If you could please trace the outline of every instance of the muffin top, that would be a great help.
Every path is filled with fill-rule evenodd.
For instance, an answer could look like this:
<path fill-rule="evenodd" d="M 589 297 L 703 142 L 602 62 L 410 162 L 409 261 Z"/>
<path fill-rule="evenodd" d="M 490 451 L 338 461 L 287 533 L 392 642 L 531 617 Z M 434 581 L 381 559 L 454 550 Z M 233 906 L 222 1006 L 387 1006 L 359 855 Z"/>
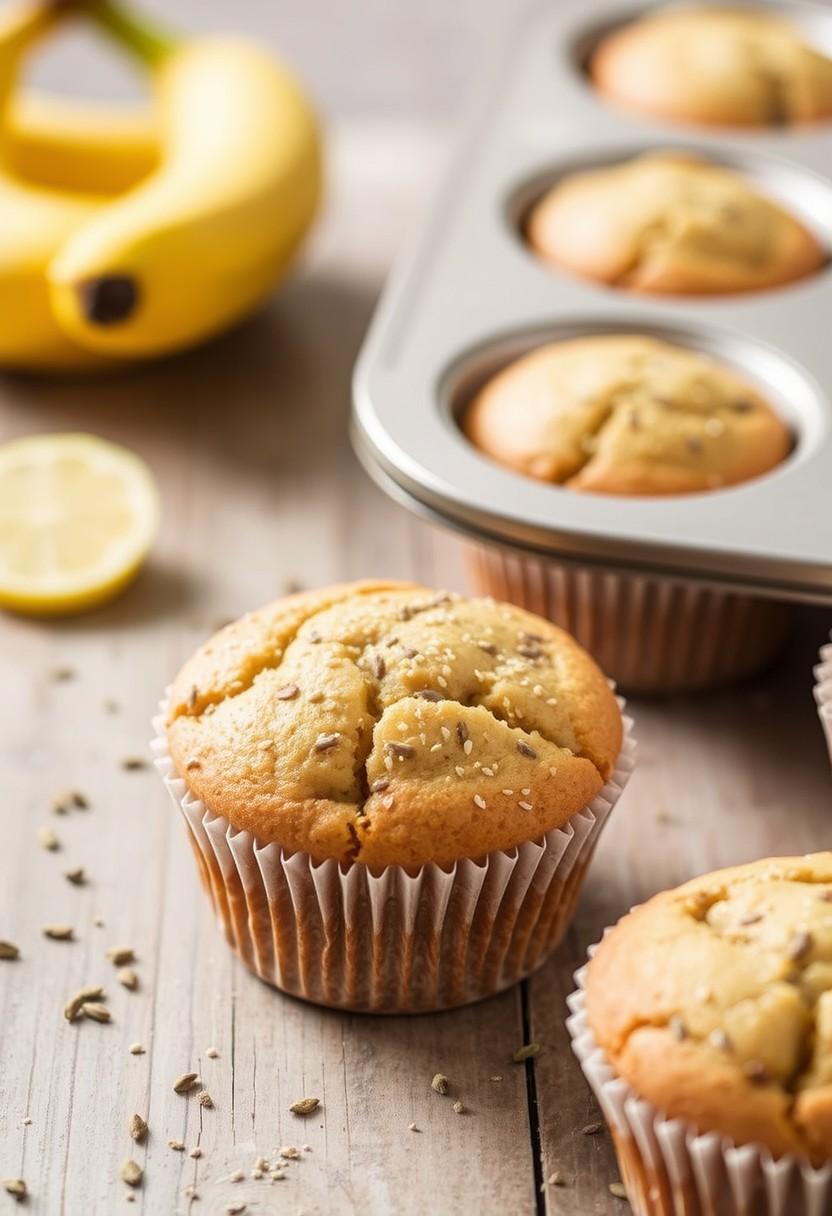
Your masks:
<path fill-rule="evenodd" d="M 605 937 L 586 971 L 586 1009 L 590 1027 L 615 1069 L 634 1089 L 669 1116 L 689 1120 L 701 1131 L 717 1130 L 737 1143 L 760 1143 L 776 1157 L 793 1151 L 819 1162 L 832 1157 L 832 852 L 803 857 L 766 860 L 709 874 L 657 896 L 628 915 Z"/>
<path fill-rule="evenodd" d="M 792 124 L 815 120 L 832 114 L 832 61 L 808 45 L 797 26 L 770 12 L 745 8 L 693 7 L 689 9 L 661 9 L 608 34 L 600 43 L 591 58 L 590 71 L 596 86 L 612 100 L 652 115 L 679 121 L 718 125 L 757 126 Z"/>
<path fill-rule="evenodd" d="M 776 204 L 757 193 L 738 173 L 685 153 L 659 152 L 644 154 L 622 164 L 571 174 L 552 188 L 535 206 L 526 225 L 529 242 L 539 256 L 555 265 L 596 280 L 640 292 L 682 294 L 740 292 L 763 289 L 808 275 L 824 264 L 823 247 L 802 224 Z"/>
<path fill-rule="evenodd" d="M 564 823 L 594 797 L 612 773 L 622 739 L 621 713 L 604 676 L 569 634 L 523 610 L 486 599 L 468 599 L 399 582 L 366 582 L 332 587 L 283 599 L 226 627 L 199 650 L 180 672 L 170 692 L 167 735 L 174 766 L 194 795 L 238 829 L 320 859 L 356 860 L 370 865 L 446 863 L 527 842 Z"/>
<path fill-rule="evenodd" d="M 655 495 L 703 491 L 742 482 L 769 470 L 785 458 L 792 444 L 788 429 L 757 392 L 727 368 L 698 353 L 646 337 L 613 335 L 582 338 L 545 345 L 508 365 L 484 385 L 469 406 L 462 425 L 471 441 L 494 460 L 526 475 L 579 490 L 601 493 Z"/>

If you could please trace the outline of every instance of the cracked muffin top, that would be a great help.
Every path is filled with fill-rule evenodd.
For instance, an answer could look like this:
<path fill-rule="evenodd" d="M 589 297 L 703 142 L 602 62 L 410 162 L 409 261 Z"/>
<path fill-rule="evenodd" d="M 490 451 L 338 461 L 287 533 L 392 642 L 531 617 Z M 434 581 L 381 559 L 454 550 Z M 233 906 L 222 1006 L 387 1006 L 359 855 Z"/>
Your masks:
<path fill-rule="evenodd" d="M 787 456 L 792 444 L 788 428 L 755 390 L 727 368 L 694 351 L 642 336 L 595 336 L 545 345 L 513 362 L 488 381 L 471 402 L 462 424 L 470 440 L 492 459 L 530 477 L 596 493 L 655 495 L 704 491 L 743 482 L 773 468 Z"/>
<path fill-rule="evenodd" d="M 585 981 L 587 1021 L 615 1070 L 640 1094 L 668 1115 L 692 1122 L 701 1131 L 718 1131 L 738 1144 L 759 1143 L 776 1156 L 797 1152 L 819 1163 L 832 1157 L 832 852 L 801 857 L 766 860 L 708 874 L 657 896 L 630 913 L 605 937 L 588 966 Z"/>
<path fill-rule="evenodd" d="M 797 25 L 770 12 L 744 8 L 694 7 L 656 11 L 609 34 L 600 43 L 590 59 L 590 72 L 596 87 L 612 101 L 660 118 L 711 125 L 760 126 L 799 124 L 832 115 L 832 61 L 808 45 Z"/>
<path fill-rule="evenodd" d="M 738 173 L 684 153 L 660 152 L 641 155 L 623 163 L 572 174 L 555 185 L 534 207 L 527 224 L 527 238 L 537 255 L 556 266 L 611 285 L 644 293 L 711 294 L 760 290 L 801 278 L 820 268 L 826 259 L 822 246 L 804 226 L 775 203 L 758 194 Z"/>
<path fill-rule="evenodd" d="M 167 734 L 174 765 L 193 794 L 237 829 L 319 859 L 357 860 L 371 865 L 447 863 L 518 845 L 563 824 L 596 795 L 611 775 L 621 746 L 622 726 L 618 705 L 601 671 L 568 634 L 521 609 L 484 599 L 467 599 L 405 583 L 369 582 L 337 586 L 285 598 L 224 628 L 186 663 L 170 691 Z"/>

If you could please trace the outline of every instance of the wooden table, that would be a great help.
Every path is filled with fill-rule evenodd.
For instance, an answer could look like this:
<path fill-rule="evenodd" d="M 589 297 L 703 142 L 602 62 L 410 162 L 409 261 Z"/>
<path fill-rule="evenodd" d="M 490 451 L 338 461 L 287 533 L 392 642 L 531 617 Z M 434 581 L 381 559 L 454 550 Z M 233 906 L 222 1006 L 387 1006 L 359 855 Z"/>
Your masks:
<path fill-rule="evenodd" d="M 436 166 L 439 144 L 419 129 L 361 127 L 336 132 L 329 208 L 305 267 L 263 316 L 203 351 L 112 378 L 77 381 L 6 378 L 0 384 L 1 436 L 60 429 L 90 430 L 129 444 L 149 459 L 164 495 L 164 528 L 152 562 L 124 599 L 92 615 L 63 623 L 0 622 L 0 935 L 20 944 L 22 959 L 0 965 L 0 1176 L 23 1175 L 37 1216 L 87 1216 L 133 1210 L 148 1214 L 218 1213 L 245 1201 L 247 1213 L 443 1216 L 551 1213 L 576 1216 L 626 1211 L 607 1187 L 619 1177 L 607 1134 L 583 1134 L 599 1114 L 569 1050 L 563 1024 L 572 973 L 604 926 L 651 892 L 712 867 L 764 855 L 829 847 L 829 766 L 811 698 L 811 665 L 829 624 L 828 614 L 806 613 L 790 655 L 764 679 L 716 696 L 634 704 L 641 764 L 604 837 L 573 927 L 561 951 L 529 983 L 472 1008 L 409 1020 L 348 1016 L 300 1004 L 258 983 L 234 958 L 212 922 L 180 824 L 154 771 L 125 771 L 123 759 L 147 754 L 148 722 L 163 688 L 182 660 L 215 626 L 298 582 L 308 585 L 364 575 L 414 576 L 430 584 L 464 588 L 458 545 L 386 501 L 359 470 L 346 439 L 350 368 L 389 259 L 420 208 Z M 68 995 L 90 983 L 106 984 L 113 1024 L 67 1023 L 61 1013 Z M 134 994 L 119 986 L 105 950 L 120 943 L 135 948 L 140 987 Z M 301 1148 L 282 1182 L 250 1178 L 255 1161 L 289 1144 Z M 198 1069 L 216 1104 L 212 1110 L 172 1092 L 175 1077 Z M 468 1112 L 461 1116 L 429 1087 L 435 1072 L 446 1072 Z M 91 805 L 58 817 L 49 806 L 64 789 L 82 791 Z M 145 1168 L 144 1185 L 133 1193 L 119 1180 L 119 1164 L 131 1155 Z M 287 1111 L 291 1101 L 309 1093 L 321 1097 L 321 1111 L 303 1122 Z M 533 1037 L 544 1045 L 537 1060 L 513 1065 L 512 1051 Z M 151 1125 L 146 1144 L 131 1143 L 127 1120 L 136 1111 Z M 71 923 L 75 941 L 46 941 L 42 926 Z M 36 834 L 46 824 L 60 836 L 60 852 L 43 850 Z M 75 863 L 86 866 L 89 884 L 75 888 L 62 873 Z M 566 1185 L 546 1184 L 556 1169 Z M 0 1192 L 0 1213 L 14 1201 Z"/>

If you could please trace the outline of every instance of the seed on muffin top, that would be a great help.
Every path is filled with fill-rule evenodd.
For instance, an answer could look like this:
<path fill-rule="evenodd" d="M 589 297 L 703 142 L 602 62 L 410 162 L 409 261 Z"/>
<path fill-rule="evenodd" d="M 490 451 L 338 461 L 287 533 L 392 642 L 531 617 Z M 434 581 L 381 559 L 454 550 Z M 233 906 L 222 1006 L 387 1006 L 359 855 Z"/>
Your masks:
<path fill-rule="evenodd" d="M 683 152 L 651 152 L 620 163 L 571 174 L 551 188 L 535 206 L 526 225 L 529 242 L 539 257 L 575 273 L 637 292 L 686 294 L 740 292 L 764 289 L 806 276 L 819 268 L 826 258 L 822 247 L 805 226 L 772 201 L 757 192 L 739 173 Z"/>
<path fill-rule="evenodd" d="M 718 125 L 763 126 L 804 123 L 832 115 L 832 60 L 810 46 L 797 25 L 772 12 L 750 8 L 724 8 L 704 6 L 660 9 L 626 25 L 603 38 L 591 58 L 590 71 L 597 88 L 614 101 L 649 114 L 678 121 Z"/>
<path fill-rule="evenodd" d="M 832 852 L 801 857 L 766 860 L 708 874 L 657 896 L 629 914 L 604 938 L 586 971 L 586 1007 L 589 1025 L 616 1072 L 669 1117 L 691 1121 L 700 1131 L 717 1130 L 738 1144 L 761 1143 L 775 1156 L 795 1152 L 821 1162 L 832 1157 Z"/>
<path fill-rule="evenodd" d="M 745 481 L 776 467 L 789 453 L 792 441 L 787 426 L 755 390 L 732 371 L 697 352 L 644 336 L 590 336 L 543 346 L 508 365 L 484 385 L 469 406 L 462 425 L 471 441 L 492 459 L 526 475 L 579 490 L 599 493 L 657 495 L 711 490 Z"/>
<path fill-rule="evenodd" d="M 622 724 L 617 703 L 602 672 L 566 632 L 523 610 L 486 599 L 471 599 L 401 583 L 368 582 L 338 586 L 283 599 L 224 628 L 183 667 L 170 693 L 167 734 L 174 765 L 194 795 L 238 830 L 316 857 L 383 865 L 444 864 L 521 844 L 563 824 L 595 797 L 611 774 L 621 746 Z"/>

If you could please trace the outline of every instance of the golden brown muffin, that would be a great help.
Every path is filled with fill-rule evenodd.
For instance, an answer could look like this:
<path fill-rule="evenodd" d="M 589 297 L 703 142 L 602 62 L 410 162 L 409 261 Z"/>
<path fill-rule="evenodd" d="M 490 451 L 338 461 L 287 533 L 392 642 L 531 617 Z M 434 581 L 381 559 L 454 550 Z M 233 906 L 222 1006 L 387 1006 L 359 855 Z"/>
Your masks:
<path fill-rule="evenodd" d="M 586 1008 L 589 1025 L 616 1072 L 667 1116 L 690 1121 L 700 1132 L 716 1130 L 737 1143 L 762 1143 L 775 1157 L 790 1153 L 805 1155 L 818 1164 L 832 1157 L 832 852 L 803 857 L 766 860 L 709 874 L 657 896 L 628 915 L 604 938 L 586 973 Z"/>
<path fill-rule="evenodd" d="M 789 21 L 764 10 L 696 7 L 656 11 L 607 35 L 600 43 L 591 58 L 590 71 L 596 87 L 612 101 L 661 118 L 712 125 L 761 126 L 803 123 L 832 115 L 832 61 L 807 44 L 800 30 Z"/>
<path fill-rule="evenodd" d="M 621 716 L 606 679 L 585 652 L 563 631 L 525 611 L 488 600 L 470 600 L 404 583 L 368 582 L 338 586 L 283 599 L 226 627 L 196 653 L 179 674 L 171 691 L 167 736 L 174 765 L 194 795 L 238 829 L 320 859 L 356 860 L 370 865 L 440 863 L 509 848 L 560 826 L 590 801 L 611 775 L 623 738 Z"/>
<path fill-rule="evenodd" d="M 464 429 L 473 443 L 493 459 L 523 474 L 578 490 L 600 493 L 655 495 L 703 491 L 742 482 L 770 470 L 785 458 L 792 444 L 788 429 L 757 392 L 727 368 L 694 351 L 642 336 L 595 336 L 545 345 L 513 362 L 487 382 L 473 400 L 464 417 Z"/>
<path fill-rule="evenodd" d="M 529 243 L 540 257 L 558 267 L 613 285 L 644 293 L 711 294 L 760 290 L 801 278 L 822 267 L 826 254 L 812 233 L 779 206 L 756 192 L 738 173 L 687 154 L 660 152 L 644 154 L 624 163 L 570 175 L 553 187 L 535 206 L 526 225 Z"/>

